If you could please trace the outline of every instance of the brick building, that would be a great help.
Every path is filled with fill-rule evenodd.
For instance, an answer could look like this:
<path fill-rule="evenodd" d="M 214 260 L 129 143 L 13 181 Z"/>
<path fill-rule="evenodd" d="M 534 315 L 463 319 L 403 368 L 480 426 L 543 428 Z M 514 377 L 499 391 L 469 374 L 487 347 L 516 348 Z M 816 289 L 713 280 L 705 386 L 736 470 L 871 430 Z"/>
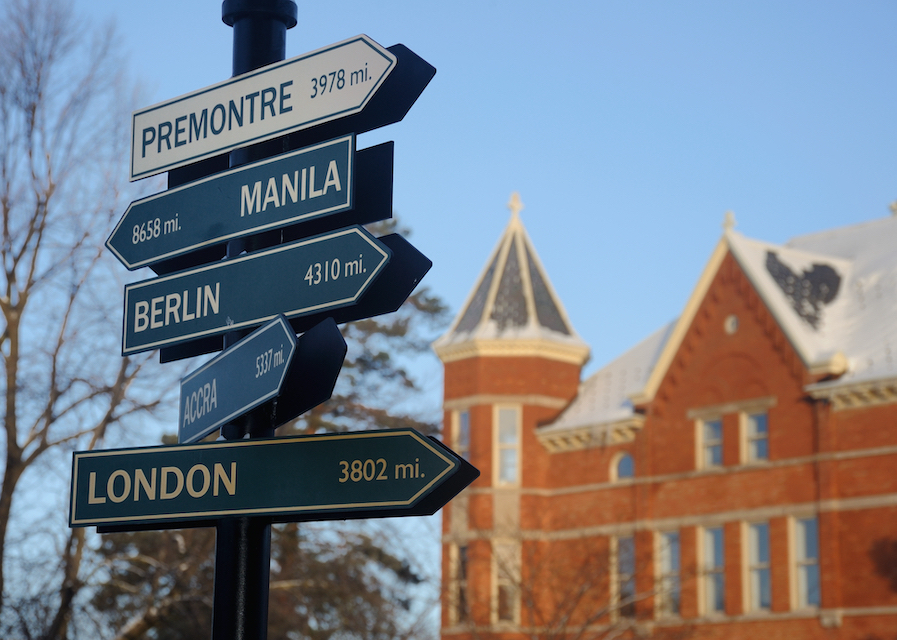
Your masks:
<path fill-rule="evenodd" d="M 520 202 L 513 198 L 511 220 L 457 319 L 433 346 L 445 366 L 444 410 L 446 440 L 482 471 L 481 477 L 443 510 L 443 640 L 636 637 L 891 640 L 897 634 L 897 216 L 796 238 L 782 246 L 745 238 L 728 225 L 679 318 L 581 382 L 580 374 L 589 350 L 575 332 L 518 216 Z"/>

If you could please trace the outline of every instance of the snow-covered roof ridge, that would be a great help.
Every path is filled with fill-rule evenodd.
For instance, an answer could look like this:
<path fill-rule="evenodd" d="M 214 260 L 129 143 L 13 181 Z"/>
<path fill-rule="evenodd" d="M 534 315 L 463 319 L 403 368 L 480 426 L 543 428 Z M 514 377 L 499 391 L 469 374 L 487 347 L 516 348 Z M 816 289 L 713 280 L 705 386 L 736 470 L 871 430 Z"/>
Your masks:
<path fill-rule="evenodd" d="M 679 318 L 594 374 L 581 385 L 580 393 L 556 421 L 540 429 L 540 436 L 593 429 L 589 437 L 594 442 L 594 430 L 636 417 L 634 406 L 651 402 L 726 255 L 734 257 L 811 373 L 828 375 L 827 381 L 807 386 L 808 393 L 835 398 L 841 407 L 882 396 L 882 389 L 890 390 L 888 397 L 897 396 L 897 216 L 795 238 L 783 245 L 747 238 L 728 224 Z"/>
<path fill-rule="evenodd" d="M 850 226 L 799 236 L 780 246 L 747 239 L 734 232 L 728 232 L 730 249 L 811 371 L 829 361 L 842 363 L 840 375 L 823 386 L 830 388 L 897 377 L 897 290 L 897 217 L 891 216 Z"/>
<path fill-rule="evenodd" d="M 632 396 L 635 404 L 650 403 L 725 256 L 732 254 L 811 373 L 830 376 L 829 388 L 897 377 L 897 250 L 897 216 L 794 238 L 782 245 L 747 238 L 728 225 L 692 293 L 644 388 Z"/>
<path fill-rule="evenodd" d="M 852 261 L 829 254 L 750 239 L 730 229 L 725 233 L 729 249 L 804 362 L 812 370 L 829 366 L 842 350 L 842 337 L 845 319 L 851 317 L 850 297 L 845 290 L 853 268 Z"/>
<path fill-rule="evenodd" d="M 859 224 L 797 237 L 788 241 L 786 247 L 828 256 L 849 262 L 850 268 L 844 272 L 840 293 L 840 302 L 831 306 L 826 331 L 827 349 L 844 353 L 847 361 L 847 370 L 844 375 L 825 385 L 829 388 L 897 378 L 897 217 L 889 216 Z"/>

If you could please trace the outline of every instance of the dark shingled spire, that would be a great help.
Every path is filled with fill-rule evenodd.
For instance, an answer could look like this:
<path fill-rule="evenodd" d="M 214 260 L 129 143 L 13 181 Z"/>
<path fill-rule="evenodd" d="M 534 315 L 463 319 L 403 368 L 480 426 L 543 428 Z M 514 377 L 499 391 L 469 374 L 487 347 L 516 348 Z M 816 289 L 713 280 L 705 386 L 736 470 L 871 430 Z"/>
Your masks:
<path fill-rule="evenodd" d="M 519 216 L 522 206 L 516 192 L 510 201 L 511 219 L 465 305 L 448 332 L 433 345 L 439 351 L 443 346 L 458 345 L 473 341 L 510 341 L 515 340 L 556 342 L 587 353 L 587 348 L 574 331 L 537 255 Z"/>

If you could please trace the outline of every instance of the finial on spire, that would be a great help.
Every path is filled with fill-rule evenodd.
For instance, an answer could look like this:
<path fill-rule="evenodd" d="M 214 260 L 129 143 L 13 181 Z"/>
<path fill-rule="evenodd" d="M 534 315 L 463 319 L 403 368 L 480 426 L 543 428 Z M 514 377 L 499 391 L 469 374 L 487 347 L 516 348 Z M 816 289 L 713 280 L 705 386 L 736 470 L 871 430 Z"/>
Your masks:
<path fill-rule="evenodd" d="M 512 214 L 512 218 L 517 218 L 524 207 L 523 203 L 520 199 L 518 192 L 513 192 L 507 205 Z"/>
<path fill-rule="evenodd" d="M 728 231 L 732 229 L 736 226 L 736 221 L 734 212 L 730 210 L 725 212 L 724 220 L 722 226 L 724 231 Z"/>

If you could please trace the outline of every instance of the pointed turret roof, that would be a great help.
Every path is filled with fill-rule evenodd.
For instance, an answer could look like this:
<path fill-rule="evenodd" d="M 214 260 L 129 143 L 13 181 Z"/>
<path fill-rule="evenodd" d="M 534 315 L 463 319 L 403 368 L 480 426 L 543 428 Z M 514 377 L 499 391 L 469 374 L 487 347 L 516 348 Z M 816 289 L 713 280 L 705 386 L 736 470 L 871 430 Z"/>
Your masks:
<path fill-rule="evenodd" d="M 485 268 L 448 332 L 436 341 L 433 347 L 444 362 L 479 355 L 537 355 L 582 364 L 588 357 L 589 348 L 575 332 L 524 227 L 519 214 L 523 207 L 518 195 L 514 192 L 508 206 L 511 211 L 510 221 L 486 264 Z"/>

